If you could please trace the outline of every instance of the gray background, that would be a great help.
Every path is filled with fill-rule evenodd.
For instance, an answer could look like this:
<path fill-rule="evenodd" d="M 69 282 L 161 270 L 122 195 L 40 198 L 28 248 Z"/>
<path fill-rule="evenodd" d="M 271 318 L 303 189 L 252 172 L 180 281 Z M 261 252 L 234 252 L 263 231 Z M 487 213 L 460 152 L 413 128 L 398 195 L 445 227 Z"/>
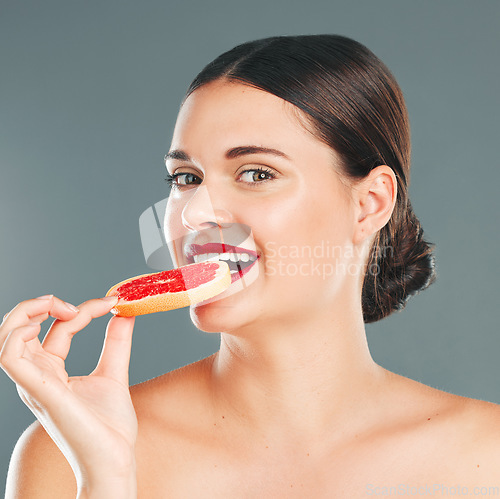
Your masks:
<path fill-rule="evenodd" d="M 168 149 L 179 103 L 189 82 L 202 67 L 220 53 L 244 41 L 279 34 L 339 33 L 357 39 L 374 51 L 393 71 L 405 94 L 409 108 L 414 146 L 410 197 L 428 238 L 437 244 L 438 282 L 410 302 L 404 311 L 366 328 L 374 359 L 390 370 L 457 394 L 500 402 L 498 356 L 500 348 L 498 329 L 498 192 L 500 173 L 498 162 L 499 1 L 428 1 L 377 0 L 358 1 L 202 1 L 4 1 L 0 3 L 0 317 L 22 300 L 50 292 L 75 304 L 104 295 L 110 286 L 126 277 L 150 271 L 143 260 L 137 218 L 149 206 L 167 195 L 162 158 Z M 137 318 L 131 364 L 131 383 L 137 383 L 216 352 L 219 336 L 202 334 L 192 326 L 187 309 Z M 19 399 L 13 382 L 0 372 L 0 481 L 3 485 L 12 448 L 23 429 L 34 420 L 31 413 Z M 108 316 L 97 320 L 76 336 L 67 364 L 71 375 L 91 372 L 98 358 Z"/>

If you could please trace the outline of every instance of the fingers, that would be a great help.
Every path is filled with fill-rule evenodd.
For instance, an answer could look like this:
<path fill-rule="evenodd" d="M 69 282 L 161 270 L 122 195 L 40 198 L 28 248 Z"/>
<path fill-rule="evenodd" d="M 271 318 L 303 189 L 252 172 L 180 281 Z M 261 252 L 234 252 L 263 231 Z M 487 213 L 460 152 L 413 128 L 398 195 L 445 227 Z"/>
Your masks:
<path fill-rule="evenodd" d="M 76 311 L 69 308 L 66 303 L 53 295 L 22 302 L 6 315 L 0 327 L 0 364 L 14 381 L 30 391 L 29 383 L 39 383 L 41 370 L 32 362 L 27 348 L 33 340 L 38 343 L 38 335 L 40 331 L 40 323 L 47 319 L 49 315 L 56 318 L 46 335 L 41 346 L 45 352 L 65 360 L 69 352 L 73 336 L 91 322 L 95 318 L 105 315 L 115 306 L 118 300 L 117 296 L 89 300 L 81 304 Z M 130 358 L 132 334 L 135 318 L 113 317 L 108 324 L 105 341 L 100 359 L 94 373 L 111 377 L 128 385 L 128 369 Z"/>
<path fill-rule="evenodd" d="M 25 352 L 27 342 L 37 337 L 40 331 L 40 324 L 29 324 L 13 329 L 9 334 L 4 344 L 0 353 L 0 365 L 15 383 L 29 390 L 34 388 L 33 383 L 38 384 L 40 382 L 40 370 L 30 361 L 23 357 Z"/>
<path fill-rule="evenodd" d="M 17 305 L 8 313 L 4 317 L 3 321 L 0 325 L 0 346 L 4 341 L 8 334 L 15 328 L 29 324 L 31 322 L 41 322 L 41 318 L 45 317 L 46 314 L 60 320 L 69 320 L 76 316 L 79 312 L 73 310 L 62 300 L 52 295 L 48 295 L 48 297 L 42 297 L 28 300 L 21 302 Z"/>
<path fill-rule="evenodd" d="M 41 314 L 33 317 L 31 317 L 31 322 L 40 323 L 45 322 L 43 321 L 47 320 L 50 315 L 47 311 L 46 313 Z"/>
<path fill-rule="evenodd" d="M 50 316 L 63 321 L 70 320 L 79 314 L 78 309 L 51 294 L 41 297 L 21 302 L 5 315 L 0 326 L 0 365 L 15 382 L 29 391 L 44 381 L 42 377 L 42 369 L 33 360 L 37 346 L 40 347 L 38 336 L 41 329 L 40 324 Z"/>
<path fill-rule="evenodd" d="M 41 328 L 40 324 L 35 323 L 13 329 L 9 334 L 0 353 L 0 365 L 11 379 L 15 382 L 22 400 L 34 413 L 37 417 L 50 406 L 61 403 L 61 392 L 66 390 L 65 384 L 61 383 L 61 379 L 53 369 L 53 366 L 44 359 L 35 362 L 29 352 L 28 346 L 32 340 L 36 340 Z"/>
<path fill-rule="evenodd" d="M 135 321 L 135 317 L 121 317 L 115 316 L 110 319 L 106 331 L 106 336 L 100 358 L 97 366 L 92 374 L 95 375 L 108 377 L 116 380 L 128 386 L 128 374 L 131 350 L 133 329 Z"/>
<path fill-rule="evenodd" d="M 78 306 L 79 313 L 69 320 L 57 320 L 53 323 L 43 341 L 42 346 L 45 351 L 65 360 L 69 352 L 73 336 L 91 322 L 92 319 L 105 315 L 116 305 L 118 298 L 116 296 L 89 300 Z"/>

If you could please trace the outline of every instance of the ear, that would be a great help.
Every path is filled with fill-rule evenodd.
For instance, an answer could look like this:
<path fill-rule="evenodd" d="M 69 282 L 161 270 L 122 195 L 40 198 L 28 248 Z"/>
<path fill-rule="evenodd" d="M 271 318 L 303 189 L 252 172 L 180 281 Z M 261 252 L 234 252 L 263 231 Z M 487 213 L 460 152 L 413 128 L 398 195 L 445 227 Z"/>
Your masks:
<path fill-rule="evenodd" d="M 386 165 L 381 165 L 373 169 L 368 176 L 359 182 L 354 191 L 356 216 L 353 237 L 353 243 L 358 244 L 362 242 L 367 238 L 376 234 L 381 228 L 385 226 L 391 217 L 396 202 L 397 192 L 397 180 L 394 171 Z"/>

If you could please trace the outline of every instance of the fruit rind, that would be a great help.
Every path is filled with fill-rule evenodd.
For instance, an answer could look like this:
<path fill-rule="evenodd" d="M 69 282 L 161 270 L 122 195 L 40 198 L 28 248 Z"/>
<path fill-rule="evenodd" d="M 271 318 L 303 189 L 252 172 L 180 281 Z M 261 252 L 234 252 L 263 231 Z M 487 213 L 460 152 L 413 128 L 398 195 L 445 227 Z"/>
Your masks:
<path fill-rule="evenodd" d="M 172 310 L 185 307 L 213 297 L 227 289 L 231 283 L 231 276 L 228 264 L 223 261 L 218 261 L 219 267 L 216 271 L 216 277 L 210 281 L 188 290 L 174 293 L 166 293 L 150 296 L 145 299 L 130 301 L 120 300 L 111 311 L 114 315 L 122 317 L 130 317 L 164 311 Z M 107 291 L 106 296 L 115 295 L 118 288 L 128 282 L 145 277 L 158 274 L 159 273 L 151 273 L 136 276 L 124 280 L 116 284 Z M 202 264 L 192 264 L 185 266 L 198 265 L 204 265 Z"/>

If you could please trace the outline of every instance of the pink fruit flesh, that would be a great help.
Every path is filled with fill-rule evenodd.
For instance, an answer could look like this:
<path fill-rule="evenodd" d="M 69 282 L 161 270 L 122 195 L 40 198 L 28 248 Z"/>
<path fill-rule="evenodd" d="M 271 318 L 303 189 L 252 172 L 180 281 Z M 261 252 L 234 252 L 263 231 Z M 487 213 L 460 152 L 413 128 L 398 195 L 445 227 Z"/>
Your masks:
<path fill-rule="evenodd" d="M 188 266 L 177 269 L 169 270 L 152 275 L 138 278 L 124 284 L 117 289 L 115 294 L 122 300 L 127 301 L 139 300 L 149 296 L 167 293 L 174 293 L 181 292 L 198 287 L 208 282 L 214 278 L 219 267 L 218 264 L 205 263 L 203 266 L 197 266 L 194 268 Z"/>

